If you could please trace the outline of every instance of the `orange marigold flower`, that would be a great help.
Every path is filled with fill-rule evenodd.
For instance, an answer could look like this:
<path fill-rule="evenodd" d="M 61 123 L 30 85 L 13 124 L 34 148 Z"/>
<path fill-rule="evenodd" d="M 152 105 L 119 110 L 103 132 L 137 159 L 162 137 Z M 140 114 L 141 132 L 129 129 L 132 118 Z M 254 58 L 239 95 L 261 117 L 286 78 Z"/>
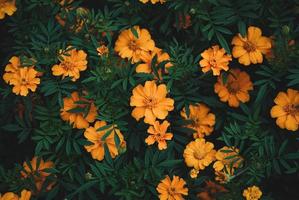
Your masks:
<path fill-rule="evenodd" d="M 223 81 L 222 75 L 218 77 L 218 82 L 217 82 L 214 87 L 214 91 L 219 95 L 221 101 L 224 102 L 228 102 L 229 106 L 234 107 L 239 107 L 240 102 L 244 103 L 249 101 L 250 97 L 248 91 L 253 90 L 253 85 L 250 79 L 250 76 L 245 72 L 243 72 L 238 69 L 231 69 L 227 78 L 227 80 L 225 84 Z"/>
<path fill-rule="evenodd" d="M 181 112 L 181 116 L 185 119 L 192 120 L 191 124 L 190 124 L 186 126 L 196 131 L 193 135 L 194 138 L 202 138 L 206 136 L 210 135 L 214 128 L 215 122 L 215 115 L 212 113 L 210 113 L 210 109 L 204 104 L 198 104 L 194 105 L 189 105 L 189 108 L 190 112 L 188 117 L 185 110 L 185 107 Z"/>
<path fill-rule="evenodd" d="M 298 90 L 288 89 L 286 93 L 284 92 L 279 92 L 274 101 L 276 105 L 272 107 L 271 112 L 270 111 L 272 119 L 273 118 L 277 118 L 276 123 L 280 128 L 285 129 L 292 131 L 294 131 L 298 130 L 299 122 L 299 92 Z"/>
<path fill-rule="evenodd" d="M 122 149 L 125 145 L 125 143 L 124 138 L 122 134 L 119 129 L 115 128 L 117 127 L 113 125 L 111 127 L 104 130 L 97 130 L 107 125 L 106 122 L 102 121 L 96 121 L 94 127 L 92 126 L 86 129 L 84 133 L 85 138 L 89 141 L 93 143 L 93 144 L 85 146 L 86 150 L 91 153 L 92 158 L 100 161 L 104 159 L 105 151 L 105 143 L 107 146 L 109 151 L 112 158 L 114 158 L 119 154 L 119 150 L 115 142 L 115 137 L 118 137 L 121 145 L 120 146 Z M 110 132 L 111 133 L 107 136 L 106 132 Z"/>
<path fill-rule="evenodd" d="M 229 67 L 228 65 L 231 60 L 232 60 L 231 55 L 227 55 L 224 48 L 221 48 L 217 45 L 215 45 L 201 53 L 202 60 L 200 60 L 199 64 L 201 67 L 203 72 L 205 73 L 211 70 L 212 70 L 214 76 L 216 76 L 220 75 L 221 70 L 228 71 Z"/>
<path fill-rule="evenodd" d="M 225 167 L 228 168 L 232 167 L 234 168 L 238 168 L 241 164 L 243 160 L 241 156 L 239 156 L 239 149 L 238 149 L 234 147 L 230 147 L 224 146 L 216 152 L 215 157 L 217 161 L 214 163 L 213 167 L 215 170 L 216 171 L 220 171 L 224 169 Z"/>
<path fill-rule="evenodd" d="M 164 61 L 166 61 L 170 60 L 169 54 L 165 52 L 162 51 L 162 49 L 155 47 L 154 51 L 152 51 L 145 53 L 142 57 L 141 55 L 141 60 L 145 63 L 138 64 L 136 68 L 136 72 L 139 73 L 153 73 L 152 66 L 152 60 L 156 55 L 157 57 L 157 65 Z M 172 66 L 174 66 L 169 62 L 165 64 L 165 66 L 166 70 Z M 158 72 L 161 73 L 161 70 Z"/>
<path fill-rule="evenodd" d="M 69 121 L 73 126 L 73 128 L 83 129 L 88 127 L 90 123 L 94 122 L 96 118 L 97 114 L 97 110 L 93 102 L 84 98 L 79 96 L 78 92 L 73 92 L 70 97 L 65 97 L 63 100 L 63 106 L 64 106 L 61 110 L 61 118 L 65 121 Z"/>
<path fill-rule="evenodd" d="M 210 142 L 206 142 L 204 138 L 200 138 L 193 141 L 191 141 L 186 147 L 184 151 L 183 156 L 185 160 L 186 165 L 189 167 L 193 167 L 194 169 L 201 170 L 205 169 L 208 166 L 215 160 L 215 155 L 216 151 L 214 149 L 214 144 Z"/>
<path fill-rule="evenodd" d="M 19 200 L 30 200 L 31 196 L 31 191 L 26 190 L 22 190 L 21 192 L 21 196 L 20 196 Z"/>
<path fill-rule="evenodd" d="M 14 56 L 9 60 L 9 64 L 7 64 L 5 68 L 5 72 L 3 76 L 3 78 L 6 83 L 10 83 L 10 82 L 13 78 L 14 74 L 17 73 L 22 66 L 21 67 L 20 58 L 15 56 Z"/>
<path fill-rule="evenodd" d="M 100 56 L 104 56 L 108 54 L 109 52 L 109 50 L 107 46 L 105 45 L 101 45 L 101 46 L 97 48 L 98 55 Z"/>
<path fill-rule="evenodd" d="M 13 13 L 17 10 L 15 3 L 15 0 L 0 0 L 0 19 L 4 19 L 6 14 L 10 16 L 14 14 Z"/>
<path fill-rule="evenodd" d="M 232 43 L 234 46 L 232 52 L 232 54 L 234 58 L 238 58 L 239 63 L 244 65 L 247 66 L 251 64 L 251 63 L 255 64 L 264 62 L 263 61 L 263 55 L 261 54 L 266 54 L 271 48 L 271 39 L 267 37 L 262 36 L 262 32 L 260 28 L 252 26 L 250 26 L 249 28 L 248 26 L 247 36 L 243 37 L 239 34 L 233 38 Z"/>
<path fill-rule="evenodd" d="M 162 4 L 166 2 L 166 0 L 139 0 L 140 2 L 144 3 L 144 4 L 149 2 L 149 1 L 153 4 L 160 3 Z"/>
<path fill-rule="evenodd" d="M 66 55 L 62 54 L 62 50 L 60 51 L 61 55 L 60 55 L 62 59 L 60 60 L 60 64 L 57 64 L 52 67 L 52 72 L 54 76 L 62 76 L 62 78 L 64 78 L 68 76 L 72 78 L 72 81 L 76 81 L 80 76 L 80 71 L 85 71 L 87 68 L 87 54 L 82 50 L 81 50 L 72 49 L 64 53 L 68 54 Z"/>
<path fill-rule="evenodd" d="M 246 200 L 259 200 L 261 198 L 262 194 L 262 193 L 259 187 L 255 186 L 251 186 L 253 187 L 249 187 L 243 191 L 243 198 L 244 196 Z"/>
<path fill-rule="evenodd" d="M 171 180 L 169 176 L 166 176 L 166 178 L 162 180 L 161 181 L 158 185 L 156 189 L 159 193 L 159 199 L 162 200 L 184 200 L 183 195 L 188 195 L 188 188 L 185 187 L 186 183 L 183 179 L 178 176 L 173 176 L 173 180 Z"/>
<path fill-rule="evenodd" d="M 132 93 L 133 93 L 130 99 L 130 106 L 135 107 L 132 112 L 132 116 L 138 121 L 143 117 L 145 117 L 144 120 L 145 123 L 153 124 L 155 122 L 156 118 L 161 119 L 165 119 L 167 116 L 169 111 L 172 111 L 174 108 L 174 100 L 170 98 L 166 98 L 167 93 L 167 89 L 165 84 L 156 85 L 155 81 L 146 81 L 144 87 L 140 84 L 133 89 Z"/>
<path fill-rule="evenodd" d="M 191 178 L 195 178 L 193 179 L 197 178 L 198 174 L 199 174 L 199 170 L 195 169 L 191 169 L 193 170 L 190 170 L 189 174 Z"/>
<path fill-rule="evenodd" d="M 54 167 L 54 163 L 51 161 L 46 161 L 46 162 L 41 158 L 34 157 L 30 162 L 30 166 L 26 163 L 28 162 L 24 162 L 23 165 L 24 170 L 22 171 L 21 172 L 22 177 L 26 178 L 30 176 L 33 176 L 35 183 L 35 184 L 37 191 L 41 191 L 42 188 L 44 183 L 45 182 L 47 177 L 51 175 L 50 173 L 43 171 Z M 51 190 L 54 183 L 50 183 L 46 188 L 48 191 Z M 24 196 L 28 195 L 25 191 L 24 194 Z"/>
<path fill-rule="evenodd" d="M 155 47 L 155 43 L 154 42 L 151 38 L 151 36 L 148 30 L 139 28 L 139 26 L 134 26 L 134 30 L 136 31 L 137 35 L 137 37 L 134 35 L 131 29 L 128 29 L 121 32 L 115 44 L 115 50 L 122 58 L 126 58 L 131 59 L 131 63 L 136 63 L 140 61 L 142 56 L 145 56 L 146 52 L 153 51 Z"/>
<path fill-rule="evenodd" d="M 13 87 L 13 92 L 18 95 L 25 96 L 27 96 L 30 90 L 33 92 L 35 92 L 37 88 L 37 85 L 40 84 L 40 79 L 36 77 L 38 77 L 38 73 L 34 68 L 33 66 L 29 67 L 25 67 L 21 66 L 20 59 L 19 57 L 13 56 L 10 60 L 10 64 L 6 65 L 5 72 L 3 76 L 4 81 L 9 84 L 14 86 Z"/>
<path fill-rule="evenodd" d="M 173 134 L 169 132 L 167 132 L 167 130 L 170 124 L 166 119 L 161 125 L 158 120 L 153 123 L 153 126 L 150 126 L 147 131 L 150 135 L 145 139 L 145 142 L 149 145 L 151 145 L 155 143 L 156 141 L 158 144 L 159 151 L 167 148 L 167 144 L 166 140 L 171 140 L 173 136 Z"/>
<path fill-rule="evenodd" d="M 12 192 L 6 192 L 8 193 L 4 193 L 3 197 L 0 193 L 0 200 L 19 200 L 19 199 L 18 195 L 17 195 Z"/>
<path fill-rule="evenodd" d="M 26 190 L 22 190 L 21 192 L 21 196 L 20 197 L 16 194 L 12 192 L 8 192 L 3 195 L 3 197 L 0 193 L 0 200 L 30 200 L 31 196 L 31 192 Z"/>

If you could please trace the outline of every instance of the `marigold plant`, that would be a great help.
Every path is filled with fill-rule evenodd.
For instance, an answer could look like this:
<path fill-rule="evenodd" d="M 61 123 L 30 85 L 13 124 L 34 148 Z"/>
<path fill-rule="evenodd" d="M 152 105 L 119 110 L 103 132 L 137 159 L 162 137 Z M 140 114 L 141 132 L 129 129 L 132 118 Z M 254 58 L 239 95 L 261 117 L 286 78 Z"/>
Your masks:
<path fill-rule="evenodd" d="M 0 58 L 1 63 L 0 100 L 0 200 L 102 200 L 199 200 L 284 199 L 291 200 L 299 199 L 298 191 L 299 152 L 298 148 L 299 132 L 299 31 L 299 1 L 278 0 L 69 0 L 0 0 Z"/>

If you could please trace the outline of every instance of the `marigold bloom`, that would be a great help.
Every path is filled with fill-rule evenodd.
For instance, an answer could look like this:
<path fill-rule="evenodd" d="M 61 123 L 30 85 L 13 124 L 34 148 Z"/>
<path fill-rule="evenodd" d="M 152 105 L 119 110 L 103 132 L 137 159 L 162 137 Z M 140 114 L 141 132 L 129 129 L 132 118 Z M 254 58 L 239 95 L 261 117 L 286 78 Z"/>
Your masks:
<path fill-rule="evenodd" d="M 224 48 L 221 48 L 217 45 L 215 45 L 201 53 L 202 60 L 200 60 L 199 64 L 201 67 L 203 72 L 205 73 L 211 70 L 212 70 L 214 76 L 216 76 L 220 75 L 221 70 L 227 71 L 229 68 L 228 63 L 232 60 L 231 55 L 227 55 Z"/>
<path fill-rule="evenodd" d="M 109 52 L 109 50 L 107 46 L 103 45 L 101 45 L 101 46 L 97 48 L 98 55 L 101 56 L 107 55 Z"/>
<path fill-rule="evenodd" d="M 149 2 L 149 1 L 153 4 L 160 3 L 162 4 L 166 2 L 166 0 L 139 0 L 140 2 L 144 3 L 144 4 Z"/>
<path fill-rule="evenodd" d="M 10 16 L 14 14 L 13 13 L 17 10 L 15 3 L 15 0 L 0 0 L 0 19 L 4 19 L 6 14 Z"/>
<path fill-rule="evenodd" d="M 3 78 L 6 83 L 10 83 L 10 82 L 13 78 L 14 74 L 18 72 L 19 68 L 21 68 L 20 58 L 15 56 L 14 56 L 9 60 L 9 64 L 7 64 L 5 68 L 5 72 L 3 76 Z"/>
<path fill-rule="evenodd" d="M 41 157 L 38 163 L 38 157 L 34 157 L 30 162 L 30 166 L 25 162 L 24 161 L 23 166 L 24 170 L 22 171 L 21 172 L 22 177 L 26 178 L 30 176 L 34 176 L 32 177 L 34 178 L 37 191 L 39 191 L 42 189 L 43 185 L 46 180 L 47 177 L 51 175 L 50 173 L 43 171 L 54 167 L 54 163 L 51 161 L 47 161 L 45 162 Z M 48 185 L 46 189 L 50 191 L 54 183 L 52 183 Z M 23 192 L 25 193 L 23 194 L 24 198 L 29 195 L 27 192 Z"/>
<path fill-rule="evenodd" d="M 206 136 L 210 135 L 214 128 L 215 122 L 215 116 L 214 114 L 209 112 L 211 110 L 204 104 L 198 104 L 194 105 L 189 105 L 189 109 L 190 111 L 189 118 L 186 113 L 185 108 L 181 111 L 181 116 L 185 119 L 192 120 L 191 124 L 190 124 L 186 126 L 196 131 L 193 135 L 194 138 L 202 138 Z"/>
<path fill-rule="evenodd" d="M 167 132 L 167 130 L 170 124 L 166 119 L 161 125 L 158 120 L 153 123 L 153 126 L 150 126 L 147 131 L 150 135 L 145 139 L 145 142 L 149 145 L 151 145 L 155 143 L 156 141 L 158 144 L 159 151 L 167 148 L 167 144 L 166 140 L 171 140 L 173 136 L 173 134 L 169 132 Z"/>
<path fill-rule="evenodd" d="M 60 64 L 57 64 L 52 67 L 52 72 L 54 76 L 62 76 L 62 78 L 64 78 L 68 76 L 72 78 L 72 81 L 76 81 L 80 76 L 80 71 L 85 71 L 87 68 L 87 54 L 82 50 L 81 50 L 72 49 L 66 52 L 69 55 L 65 55 L 61 54 L 62 60 L 60 60 Z M 62 54 L 62 49 L 61 52 Z"/>
<path fill-rule="evenodd" d="M 294 131 L 298 130 L 299 122 L 299 92 L 298 90 L 288 89 L 286 93 L 284 92 L 279 92 L 274 101 L 276 105 L 272 107 L 271 112 L 270 111 L 272 119 L 273 118 L 277 118 L 276 123 L 280 128 L 285 129 L 292 131 Z"/>
<path fill-rule="evenodd" d="M 107 146 L 109 151 L 112 158 L 114 158 L 119 154 L 119 150 L 115 142 L 115 133 L 118 137 L 120 142 L 120 147 L 124 149 L 125 143 L 124 138 L 122 134 L 119 129 L 117 129 L 114 125 L 107 129 L 101 131 L 97 129 L 107 125 L 106 122 L 102 121 L 96 121 L 94 126 L 95 127 L 91 126 L 85 130 L 84 135 L 86 139 L 94 144 L 84 146 L 87 151 L 91 153 L 92 158 L 100 161 L 104 159 L 105 153 L 105 143 Z M 106 133 L 111 130 L 111 132 L 107 137 Z"/>
<path fill-rule="evenodd" d="M 215 170 L 216 171 L 220 171 L 224 169 L 225 167 L 228 168 L 232 167 L 234 168 L 238 168 L 241 164 L 243 160 L 239 154 L 239 149 L 238 149 L 234 147 L 230 147 L 224 146 L 216 152 L 215 157 L 217 161 L 214 163 L 213 167 Z"/>
<path fill-rule="evenodd" d="M 31 191 L 26 190 L 22 190 L 21 192 L 21 196 L 20 196 L 19 200 L 30 200 L 31 196 Z"/>
<path fill-rule="evenodd" d="M 159 199 L 162 200 L 184 200 L 183 195 L 188 195 L 188 188 L 185 187 L 186 182 L 181 178 L 178 176 L 173 176 L 173 180 L 171 180 L 169 176 L 166 176 L 166 178 L 162 180 L 161 181 L 158 185 L 156 189 L 159 193 Z"/>
<path fill-rule="evenodd" d="M 133 93 L 130 99 L 130 105 L 135 107 L 132 112 L 132 116 L 138 121 L 143 117 L 145 117 L 144 120 L 145 123 L 153 124 L 155 122 L 156 118 L 161 119 L 165 119 L 168 114 L 168 112 L 174 110 L 174 100 L 170 98 L 166 98 L 167 92 L 166 85 L 164 84 L 156 85 L 155 81 L 146 81 L 144 87 L 140 84 L 133 89 L 132 93 Z"/>
<path fill-rule="evenodd" d="M 151 36 L 148 30 L 139 28 L 139 26 L 134 26 L 134 28 L 138 36 L 137 38 L 134 34 L 133 34 L 131 29 L 128 29 L 121 32 L 115 44 L 115 51 L 123 58 L 133 59 L 130 62 L 135 63 L 141 61 L 141 57 L 146 55 L 145 54 L 150 51 L 153 51 L 155 47 L 155 43 L 154 42 L 151 38 Z"/>
<path fill-rule="evenodd" d="M 238 58 L 239 63 L 244 65 L 247 66 L 251 64 L 251 63 L 255 64 L 264 62 L 263 61 L 263 55 L 261 54 L 266 54 L 271 48 L 271 39 L 267 37 L 262 36 L 262 32 L 260 28 L 252 26 L 250 26 L 247 31 L 247 36 L 243 37 L 239 34 L 233 38 L 232 43 L 234 46 L 232 52 L 232 54 L 234 58 Z"/>
<path fill-rule="evenodd" d="M 164 61 L 166 61 L 170 60 L 170 57 L 168 53 L 161 51 L 163 50 L 156 47 L 155 47 L 154 51 L 152 51 L 145 53 L 142 57 L 141 55 L 141 60 L 145 63 L 138 64 L 136 68 L 136 72 L 139 73 L 153 73 L 152 66 L 152 60 L 156 55 L 157 57 L 157 65 Z M 169 62 L 165 64 L 165 66 L 166 70 L 172 66 L 174 66 Z M 161 73 L 161 71 L 158 72 Z"/>
<path fill-rule="evenodd" d="M 253 85 L 250 79 L 250 76 L 245 72 L 243 72 L 238 69 L 232 69 L 227 77 L 227 80 L 225 84 L 223 81 L 222 75 L 218 77 L 218 82 L 215 84 L 214 89 L 215 93 L 217 93 L 220 98 L 221 102 L 228 102 L 229 106 L 234 107 L 239 107 L 240 102 L 244 103 L 249 101 L 250 97 L 248 92 L 253 89 Z"/>
<path fill-rule="evenodd" d="M 3 197 L 0 193 L 0 200 L 19 200 L 19 199 L 18 195 L 17 195 L 12 192 L 6 192 L 8 193 L 4 193 Z"/>
<path fill-rule="evenodd" d="M 94 122 L 96 118 L 97 114 L 97 110 L 93 102 L 84 98 L 79 96 L 78 92 L 73 92 L 70 97 L 65 97 L 63 100 L 63 105 L 64 107 L 60 110 L 61 112 L 61 118 L 65 121 L 69 121 L 73 126 L 73 128 L 83 129 L 88 127 L 90 123 Z M 76 111 L 71 111 L 75 109 L 79 109 Z M 86 115 L 87 110 L 85 109 L 89 109 L 87 114 Z"/>
<path fill-rule="evenodd" d="M 262 194 L 262 193 L 259 187 L 255 186 L 251 186 L 253 187 L 249 187 L 243 191 L 243 195 L 246 199 L 247 200 L 259 200 L 261 198 Z"/>
<path fill-rule="evenodd" d="M 199 174 L 199 170 L 195 169 L 191 169 L 193 170 L 190 170 L 189 174 L 191 178 L 195 178 L 193 179 L 197 178 L 198 174 Z"/>
<path fill-rule="evenodd" d="M 193 167 L 194 169 L 201 170 L 205 169 L 208 166 L 215 160 L 215 156 L 216 150 L 215 152 L 213 143 L 207 142 L 203 138 L 199 138 L 194 141 L 191 141 L 186 147 L 184 151 L 183 156 L 185 160 L 186 165 L 189 167 Z"/>
<path fill-rule="evenodd" d="M 21 66 L 20 59 L 19 57 L 13 56 L 10 60 L 10 64 L 6 65 L 5 72 L 3 76 L 4 81 L 9 84 L 14 86 L 13 87 L 13 92 L 18 95 L 25 96 L 27 96 L 30 90 L 33 92 L 35 92 L 37 88 L 37 85 L 40 84 L 40 79 L 36 77 L 38 77 L 38 73 L 34 68 L 33 66 L 29 67 L 25 67 Z"/>

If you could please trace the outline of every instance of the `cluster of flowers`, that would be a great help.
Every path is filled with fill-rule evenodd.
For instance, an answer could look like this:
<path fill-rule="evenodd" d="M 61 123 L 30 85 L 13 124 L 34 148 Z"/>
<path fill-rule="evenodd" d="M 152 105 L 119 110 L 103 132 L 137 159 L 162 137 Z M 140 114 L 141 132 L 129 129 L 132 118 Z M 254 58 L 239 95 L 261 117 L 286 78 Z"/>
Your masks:
<path fill-rule="evenodd" d="M 148 30 L 135 26 L 121 32 L 115 44 L 115 51 L 121 58 L 128 59 L 133 64 L 137 64 L 136 73 L 153 73 L 155 79 L 138 85 L 133 89 L 129 106 L 134 107 L 131 114 L 138 122 L 142 119 L 149 126 L 147 131 L 149 135 L 144 141 L 149 145 L 158 144 L 158 150 L 167 149 L 167 142 L 173 138 L 173 134 L 167 130 L 172 126 L 166 119 L 168 115 L 174 108 L 174 100 L 170 97 L 166 85 L 160 82 L 163 78 L 163 74 L 167 74 L 169 69 L 173 66 L 169 54 L 157 47 Z M 203 73 L 207 73 L 211 71 L 214 76 L 219 76 L 214 86 L 214 90 L 221 102 L 227 102 L 230 107 L 239 107 L 241 103 L 247 103 L 250 99 L 249 91 L 254 90 L 249 74 L 239 69 L 229 67 L 232 57 L 238 59 L 239 63 L 246 66 L 263 62 L 263 55 L 271 54 L 272 42 L 270 38 L 263 36 L 260 28 L 252 26 L 248 28 L 246 36 L 239 34 L 233 38 L 232 43 L 233 47 L 232 56 L 227 54 L 219 45 L 215 45 L 201 53 L 202 59 L 199 64 Z M 189 116 L 184 108 L 181 112 L 182 118 L 192 121 L 187 127 L 194 130 L 193 136 L 195 140 L 186 145 L 183 155 L 186 165 L 192 168 L 189 175 L 195 179 L 200 172 L 212 164 L 215 172 L 215 179 L 221 183 L 225 183 L 235 176 L 235 170 L 242 166 L 243 159 L 239 154 L 239 148 L 225 146 L 216 151 L 213 143 L 206 141 L 205 137 L 213 132 L 216 119 L 208 106 L 202 103 L 189 106 Z M 98 111 L 93 101 L 85 98 L 87 92 L 80 93 L 75 90 L 70 96 L 63 99 L 64 104 L 60 114 L 62 119 L 70 123 L 74 128 L 85 129 L 83 136 L 93 144 L 84 147 L 91 154 L 92 158 L 100 161 L 104 159 L 106 146 L 113 159 L 127 147 L 124 137 L 117 126 L 113 124 L 107 128 L 107 122 L 96 120 Z M 40 82 L 41 73 L 36 70 L 34 66 L 23 66 L 20 57 L 13 56 L 6 66 L 3 78 L 6 83 L 13 86 L 12 90 L 16 95 L 27 96 L 30 91 L 35 92 Z M 275 104 L 270 111 L 272 118 L 277 118 L 276 123 L 280 128 L 294 131 L 298 130 L 299 122 L 299 91 L 290 88 L 285 92 L 279 92 L 274 100 Z M 66 50 L 60 50 L 59 63 L 52 66 L 52 76 L 70 77 L 72 81 L 79 80 L 81 72 L 87 70 L 87 54 L 82 50 L 78 50 L 69 46 Z M 171 177 L 167 176 L 157 186 L 160 200 L 177 199 L 184 199 L 182 195 L 188 195 L 188 188 L 185 187 L 186 183 L 183 179 L 177 176 Z M 31 160 L 31 167 L 24 163 L 24 172 L 20 174 L 25 178 L 32 174 L 35 180 L 37 191 L 41 189 L 49 173 L 42 170 L 55 166 L 53 162 L 40 160 L 38 167 L 36 157 Z M 4 18 L 5 14 L 12 15 L 16 10 L 15 1 L 0 0 L 0 19 Z M 252 186 L 243 191 L 243 196 L 247 199 L 258 199 L 263 195 L 258 187 Z M 31 192 L 23 190 L 20 198 L 15 194 L 10 192 L 5 194 L 0 199 L 30 199 Z M 97 48 L 99 56 L 107 55 L 110 51 L 104 44 Z M 155 57 L 158 76 L 154 72 L 152 63 Z M 151 3 L 164 3 L 164 0 L 151 0 Z M 63 25 L 64 19 L 57 15 L 58 21 Z M 163 62 L 165 67 L 160 69 L 158 65 Z M 115 142 L 115 137 L 119 138 L 119 145 Z M 139 0 L 144 4 L 150 0 Z M 46 188 L 50 190 L 54 182 Z M 34 175 L 37 171 L 39 176 Z"/>
<path fill-rule="evenodd" d="M 20 173 L 20 174 L 23 179 L 26 178 L 33 178 L 35 182 L 35 185 L 36 191 L 29 191 L 25 189 L 24 188 L 21 192 L 21 196 L 20 197 L 16 194 L 12 192 L 8 192 L 2 195 L 0 193 L 0 200 L 30 200 L 32 194 L 39 193 L 43 188 L 47 177 L 50 176 L 50 173 L 45 171 L 47 169 L 53 168 L 55 164 L 51 161 L 46 161 L 46 163 L 43 159 L 35 157 L 28 163 L 26 162 L 23 163 L 23 169 Z M 47 191 L 51 190 L 55 182 L 50 182 L 46 187 Z"/>
<path fill-rule="evenodd" d="M 222 183 L 227 182 L 234 174 L 234 169 L 239 167 L 242 163 L 242 159 L 238 154 L 239 150 L 233 147 L 224 147 L 216 152 L 212 143 L 205 141 L 204 136 L 211 134 L 215 121 L 215 116 L 205 104 L 198 104 L 189 106 L 190 114 L 188 117 L 185 110 L 181 110 L 181 116 L 192 121 L 188 127 L 195 130 L 194 137 L 196 140 L 191 142 L 187 145 L 183 155 L 187 166 L 194 168 L 190 171 L 191 178 L 196 178 L 199 171 L 204 169 L 214 161 L 214 167 L 217 180 Z M 134 108 L 131 115 L 138 121 L 144 117 L 144 122 L 150 125 L 148 132 L 150 135 L 144 140 L 149 146 L 157 141 L 159 150 L 167 149 L 167 145 L 166 141 L 172 139 L 173 135 L 166 131 L 171 124 L 165 120 L 169 112 L 174 109 L 174 100 L 167 97 L 167 89 L 165 84 L 158 84 L 154 81 L 146 81 L 144 85 L 139 85 L 133 89 L 130 104 Z M 131 59 L 132 64 L 143 60 L 144 55 L 151 53 L 154 48 L 154 42 L 146 29 L 141 29 L 138 27 L 134 27 L 137 33 L 136 37 L 130 29 L 122 32 L 116 42 L 115 50 L 123 58 Z M 226 84 L 222 83 L 221 78 L 218 79 L 218 83 L 215 86 L 215 91 L 221 95 L 223 101 L 228 101 L 235 107 L 239 106 L 239 101 L 244 102 L 249 100 L 248 90 L 252 90 L 253 87 L 248 74 L 237 69 L 228 76 L 228 80 Z M 219 49 L 219 46 L 215 46 L 202 53 L 203 60 L 199 61 L 205 72 L 213 70 L 214 75 L 220 75 L 220 69 L 229 70 L 228 62 L 232 60 L 230 55 L 225 55 L 224 49 Z M 174 175 L 172 181 L 168 175 L 157 187 L 161 200 L 172 199 L 183 199 L 182 195 L 188 195 L 188 189 L 183 186 L 187 183 L 183 179 Z M 152 72 L 150 67 L 153 56 L 148 60 L 148 71 L 142 71 L 148 74 Z M 168 63 L 168 67 L 172 67 L 172 63 Z M 162 123 L 155 120 L 164 120 Z M 146 66 L 145 64 L 140 64 L 137 68 L 141 65 Z M 247 191 L 246 195 L 250 196 Z"/>

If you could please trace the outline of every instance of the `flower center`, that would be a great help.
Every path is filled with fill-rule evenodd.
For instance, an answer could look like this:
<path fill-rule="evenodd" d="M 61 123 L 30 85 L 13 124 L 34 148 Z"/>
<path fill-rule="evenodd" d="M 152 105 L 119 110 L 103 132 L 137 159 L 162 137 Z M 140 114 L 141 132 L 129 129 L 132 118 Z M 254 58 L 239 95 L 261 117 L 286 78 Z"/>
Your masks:
<path fill-rule="evenodd" d="M 215 59 L 214 58 L 209 61 L 211 62 L 209 62 L 212 67 L 217 67 L 217 63 Z"/>
<path fill-rule="evenodd" d="M 75 68 L 75 65 L 72 63 L 68 61 L 63 61 L 61 64 L 63 68 L 67 71 L 71 70 Z"/>
<path fill-rule="evenodd" d="M 169 189 L 169 193 L 170 195 L 174 195 L 176 192 L 175 186 L 174 188 L 172 185 Z"/>
<path fill-rule="evenodd" d="M 256 50 L 256 49 L 255 45 L 248 41 L 246 43 L 245 41 L 244 48 L 247 52 L 251 52 Z"/>
<path fill-rule="evenodd" d="M 21 83 L 22 85 L 26 85 L 27 83 L 26 79 L 25 78 L 21 78 Z"/>
<path fill-rule="evenodd" d="M 194 157 L 199 160 L 203 159 L 205 155 L 202 153 L 197 151 L 196 150 L 193 154 Z"/>
<path fill-rule="evenodd" d="M 295 115 L 299 112 L 299 105 L 298 105 L 290 104 L 292 105 L 287 105 L 283 107 L 283 110 L 287 113 L 294 116 Z"/>
<path fill-rule="evenodd" d="M 157 102 L 156 100 L 152 98 L 149 98 L 144 100 L 144 105 L 145 103 L 146 107 L 150 108 L 154 108 L 156 106 Z"/>
<path fill-rule="evenodd" d="M 134 51 L 135 51 L 139 48 L 138 47 L 135 40 L 131 40 L 128 46 L 130 47 L 128 48 Z"/>
<path fill-rule="evenodd" d="M 229 93 L 234 94 L 236 94 L 240 89 L 240 87 L 237 81 L 232 81 L 234 82 L 230 82 L 227 84 L 227 88 L 229 92 Z"/>

